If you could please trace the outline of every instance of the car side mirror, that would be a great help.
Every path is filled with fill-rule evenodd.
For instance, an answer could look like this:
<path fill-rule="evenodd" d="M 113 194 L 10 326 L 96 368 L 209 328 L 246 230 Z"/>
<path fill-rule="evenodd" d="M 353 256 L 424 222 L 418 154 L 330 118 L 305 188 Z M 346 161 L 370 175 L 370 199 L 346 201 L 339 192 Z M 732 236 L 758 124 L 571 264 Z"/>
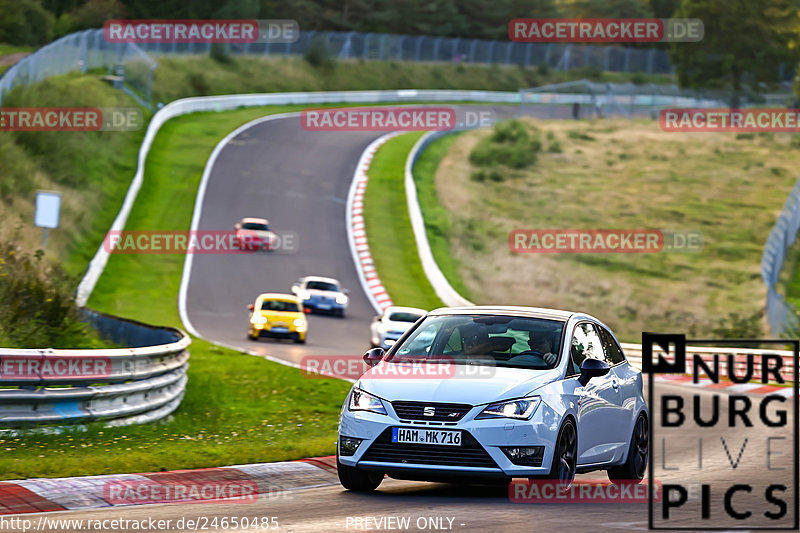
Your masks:
<path fill-rule="evenodd" d="M 296 295 L 299 291 L 299 287 L 297 284 L 293 284 L 291 288 L 291 292 Z"/>
<path fill-rule="evenodd" d="M 378 347 L 379 348 L 373 348 L 368 351 L 364 354 L 363 359 L 367 364 L 368 366 L 373 367 L 377 365 L 382 359 L 385 353 L 383 349 Z"/>
<path fill-rule="evenodd" d="M 235 230 L 240 230 L 241 228 L 241 224 L 238 223 L 234 226 Z"/>
<path fill-rule="evenodd" d="M 599 359 L 586 358 L 582 363 L 580 368 L 581 370 L 580 376 L 578 380 L 582 386 L 586 386 L 591 378 L 606 375 L 610 370 L 610 366 L 605 361 L 597 360 Z"/>
<path fill-rule="evenodd" d="M 345 295 L 349 295 L 349 289 L 343 289 L 342 291 Z"/>
<path fill-rule="evenodd" d="M 253 305 L 255 304 L 249 304 L 247 307 L 249 311 L 254 311 L 255 306 Z"/>

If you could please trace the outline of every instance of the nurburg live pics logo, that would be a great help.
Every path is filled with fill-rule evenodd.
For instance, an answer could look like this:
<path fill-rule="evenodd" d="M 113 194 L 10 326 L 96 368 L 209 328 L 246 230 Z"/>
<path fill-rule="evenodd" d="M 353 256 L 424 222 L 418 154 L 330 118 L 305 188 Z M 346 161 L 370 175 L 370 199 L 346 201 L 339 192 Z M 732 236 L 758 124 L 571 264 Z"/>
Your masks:
<path fill-rule="evenodd" d="M 687 340 L 683 334 L 642 333 L 643 372 L 648 374 L 648 401 L 651 411 L 648 472 L 648 527 L 657 530 L 717 530 L 746 529 L 751 531 L 799 529 L 798 471 L 798 340 L 755 339 L 725 340 Z M 665 384 L 670 378 L 655 379 L 656 374 L 692 374 L 692 383 L 703 387 L 686 388 L 693 394 L 677 394 Z M 715 354 L 714 346 L 737 348 L 737 353 Z M 657 478 L 662 487 L 659 501 L 655 500 L 652 488 Z M 739 391 L 757 389 L 769 391 L 764 394 L 745 395 Z M 790 346 L 792 355 L 783 355 L 775 351 Z"/>

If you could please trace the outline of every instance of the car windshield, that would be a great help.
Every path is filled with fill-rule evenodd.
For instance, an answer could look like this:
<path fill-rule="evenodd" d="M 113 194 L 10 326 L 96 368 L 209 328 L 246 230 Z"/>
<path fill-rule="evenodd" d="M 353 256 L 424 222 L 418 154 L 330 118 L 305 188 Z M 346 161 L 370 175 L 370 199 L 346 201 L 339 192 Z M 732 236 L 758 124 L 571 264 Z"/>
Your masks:
<path fill-rule="evenodd" d="M 268 231 L 270 227 L 266 224 L 249 222 L 242 224 L 241 228 L 245 230 L 262 231 Z"/>
<path fill-rule="evenodd" d="M 337 285 L 333 283 L 321 281 L 309 281 L 306 286 L 306 289 L 310 290 L 333 291 L 337 291 L 339 290 Z"/>
<path fill-rule="evenodd" d="M 415 322 L 419 319 L 421 315 L 407 312 L 394 312 L 389 315 L 388 320 L 398 322 Z"/>
<path fill-rule="evenodd" d="M 483 315 L 428 316 L 401 345 L 397 346 L 388 362 L 451 362 L 457 364 L 487 365 L 542 370 L 553 369 L 557 364 L 564 324 L 562 321 L 513 316 Z"/>
<path fill-rule="evenodd" d="M 294 302 L 281 300 L 263 300 L 261 307 L 262 310 L 274 311 L 293 312 L 300 312 L 298 304 Z"/>

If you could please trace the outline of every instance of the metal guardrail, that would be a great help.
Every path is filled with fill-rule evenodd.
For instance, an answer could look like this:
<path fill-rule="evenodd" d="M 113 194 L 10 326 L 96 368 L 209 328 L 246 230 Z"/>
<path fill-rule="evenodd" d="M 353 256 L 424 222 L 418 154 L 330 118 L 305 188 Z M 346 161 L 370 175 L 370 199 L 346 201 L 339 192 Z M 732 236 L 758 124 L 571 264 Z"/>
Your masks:
<path fill-rule="evenodd" d="M 41 424 L 67 425 L 106 419 L 109 425 L 122 425 L 155 421 L 172 413 L 179 405 L 185 391 L 191 339 L 179 329 L 155 327 L 85 309 L 86 319 L 94 325 L 103 336 L 112 341 L 136 345 L 130 348 L 87 350 L 18 349 L 0 349 L 0 427 L 28 427 Z"/>
<path fill-rule="evenodd" d="M 783 367 L 782 377 L 788 382 L 794 379 L 795 372 L 793 351 L 787 350 L 776 350 L 770 349 L 766 350 L 742 348 L 708 347 L 686 346 L 687 361 L 691 355 L 698 355 L 713 368 L 711 364 L 715 355 L 724 356 L 733 355 L 735 375 L 744 375 L 747 370 L 747 364 L 746 355 L 752 355 L 761 356 L 767 353 L 781 358 Z M 631 365 L 640 370 L 642 369 L 642 348 L 641 344 L 621 343 L 622 349 Z M 759 365 L 754 365 L 753 376 L 756 380 L 761 378 Z M 687 365 L 687 371 L 690 375 L 693 371 L 691 365 Z M 722 359 L 719 366 L 728 365 Z"/>

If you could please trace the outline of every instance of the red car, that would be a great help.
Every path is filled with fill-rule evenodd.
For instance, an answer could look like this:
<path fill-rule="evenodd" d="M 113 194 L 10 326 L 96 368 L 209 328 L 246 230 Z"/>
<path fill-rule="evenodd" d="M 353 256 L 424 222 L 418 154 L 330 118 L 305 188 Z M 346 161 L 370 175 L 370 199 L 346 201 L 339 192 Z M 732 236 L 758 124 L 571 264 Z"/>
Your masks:
<path fill-rule="evenodd" d="M 266 218 L 242 218 L 234 227 L 236 234 L 235 238 L 237 245 L 242 249 L 256 251 L 261 250 L 272 251 L 277 247 L 278 237 L 269 229 L 269 222 Z"/>

